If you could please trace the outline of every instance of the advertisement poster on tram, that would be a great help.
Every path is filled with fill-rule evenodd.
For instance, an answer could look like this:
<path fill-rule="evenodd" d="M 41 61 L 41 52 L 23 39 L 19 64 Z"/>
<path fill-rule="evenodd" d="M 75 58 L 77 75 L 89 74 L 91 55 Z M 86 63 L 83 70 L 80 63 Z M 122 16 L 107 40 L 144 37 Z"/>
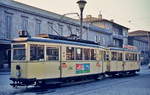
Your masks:
<path fill-rule="evenodd" d="M 77 74 L 88 73 L 90 72 L 90 64 L 76 64 L 76 72 Z"/>

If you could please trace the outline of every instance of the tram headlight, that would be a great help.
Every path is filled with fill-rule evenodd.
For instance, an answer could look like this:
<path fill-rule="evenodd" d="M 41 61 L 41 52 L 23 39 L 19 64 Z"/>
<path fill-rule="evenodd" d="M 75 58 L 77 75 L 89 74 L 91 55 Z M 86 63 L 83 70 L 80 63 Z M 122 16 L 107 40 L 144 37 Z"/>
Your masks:
<path fill-rule="evenodd" d="M 21 68 L 19 65 L 16 65 L 16 71 L 17 69 L 16 76 L 19 77 L 21 76 L 21 70 L 20 72 Z"/>

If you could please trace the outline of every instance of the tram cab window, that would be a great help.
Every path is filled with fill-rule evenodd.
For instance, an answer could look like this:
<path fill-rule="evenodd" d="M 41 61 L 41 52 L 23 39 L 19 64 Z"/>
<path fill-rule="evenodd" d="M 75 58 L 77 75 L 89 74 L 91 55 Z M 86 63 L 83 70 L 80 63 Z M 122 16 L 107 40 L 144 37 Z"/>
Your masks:
<path fill-rule="evenodd" d="M 25 45 L 23 44 L 19 44 L 17 45 L 13 45 L 13 60 L 25 60 L 26 56 L 25 58 Z"/>
<path fill-rule="evenodd" d="M 44 60 L 44 45 L 32 45 L 34 44 L 30 45 L 30 60 L 38 60 L 40 61 Z"/>
<path fill-rule="evenodd" d="M 46 57 L 47 55 L 46 60 L 59 60 L 59 49 L 55 47 L 47 47 L 46 50 Z"/>

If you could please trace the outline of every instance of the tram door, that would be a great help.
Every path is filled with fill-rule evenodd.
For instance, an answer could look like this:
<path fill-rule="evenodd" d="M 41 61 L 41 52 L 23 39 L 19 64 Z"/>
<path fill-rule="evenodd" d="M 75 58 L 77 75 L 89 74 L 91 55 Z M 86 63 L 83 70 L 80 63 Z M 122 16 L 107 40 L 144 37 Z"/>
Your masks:
<path fill-rule="evenodd" d="M 110 69 L 110 56 L 109 51 L 104 51 L 104 63 L 102 63 L 106 65 L 106 70 L 105 71 L 108 71 L 109 73 Z M 103 70 L 103 71 L 104 71 L 104 70 Z"/>
<path fill-rule="evenodd" d="M 60 54 L 60 47 L 58 46 L 47 46 L 46 49 L 46 58 L 47 62 L 45 62 L 45 68 L 44 66 L 45 70 L 45 74 L 47 75 L 44 75 L 48 78 L 60 78 L 60 59 L 61 61 Z"/>

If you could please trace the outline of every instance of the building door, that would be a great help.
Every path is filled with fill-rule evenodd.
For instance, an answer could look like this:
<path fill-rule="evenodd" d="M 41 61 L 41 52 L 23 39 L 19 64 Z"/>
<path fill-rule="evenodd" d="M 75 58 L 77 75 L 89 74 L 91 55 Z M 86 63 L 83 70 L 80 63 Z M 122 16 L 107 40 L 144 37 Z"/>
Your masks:
<path fill-rule="evenodd" d="M 10 67 L 11 59 L 11 52 L 10 54 L 11 45 L 9 44 L 0 44 L 0 68 L 6 67 L 5 66 Z M 6 65 L 4 65 L 4 64 L 5 64 Z"/>

